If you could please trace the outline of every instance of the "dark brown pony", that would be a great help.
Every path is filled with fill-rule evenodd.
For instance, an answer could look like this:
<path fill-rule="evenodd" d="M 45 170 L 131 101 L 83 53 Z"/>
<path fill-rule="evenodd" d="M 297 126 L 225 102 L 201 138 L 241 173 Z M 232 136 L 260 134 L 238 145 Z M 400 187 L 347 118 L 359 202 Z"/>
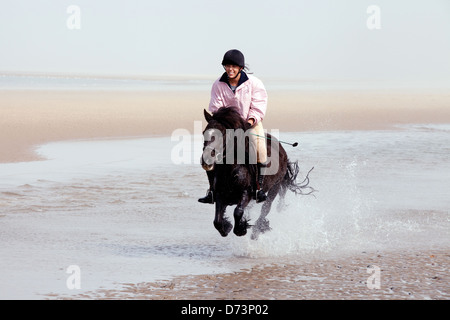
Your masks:
<path fill-rule="evenodd" d="M 220 109 L 212 115 L 205 110 L 204 115 L 208 124 L 203 132 L 205 139 L 202 160 L 202 167 L 207 171 L 208 177 L 213 184 L 213 196 L 215 203 L 215 213 L 214 226 L 223 237 L 227 236 L 233 227 L 226 217 L 224 216 L 227 206 L 236 205 L 234 212 L 234 233 L 238 236 L 243 236 L 251 226 L 243 215 L 246 208 L 253 199 L 257 188 L 257 165 L 250 160 L 249 138 L 239 139 L 236 134 L 229 134 L 238 131 L 243 132 L 249 127 L 235 107 L 220 108 Z M 298 162 L 289 162 L 286 151 L 275 137 L 267 133 L 267 154 L 269 162 L 267 167 L 268 171 L 277 160 L 277 166 L 272 167 L 271 174 L 266 174 L 262 188 L 267 194 L 267 199 L 263 203 L 261 213 L 253 228 L 252 238 L 256 239 L 260 233 L 270 230 L 269 223 L 266 217 L 271 209 L 272 203 L 278 194 L 282 205 L 287 189 L 298 194 L 309 194 L 314 191 L 309 185 L 309 173 L 301 183 L 297 183 L 296 179 L 299 171 Z M 238 147 L 244 148 L 245 161 L 238 161 Z M 226 146 L 231 143 L 234 147 L 230 152 Z"/>

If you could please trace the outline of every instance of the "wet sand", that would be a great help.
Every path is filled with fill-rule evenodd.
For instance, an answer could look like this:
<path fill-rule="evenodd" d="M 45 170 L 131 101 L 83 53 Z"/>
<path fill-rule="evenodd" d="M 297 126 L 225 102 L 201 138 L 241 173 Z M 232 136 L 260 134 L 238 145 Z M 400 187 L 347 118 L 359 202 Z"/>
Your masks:
<path fill-rule="evenodd" d="M 122 284 L 115 290 L 99 290 L 69 297 L 49 294 L 46 298 L 51 299 L 112 299 L 163 300 L 309 300 L 422 300 L 434 299 L 438 300 L 450 298 L 449 274 L 450 254 L 449 249 L 433 249 L 425 251 L 410 250 L 394 251 L 363 252 L 334 259 L 316 259 L 306 262 L 280 263 L 256 266 L 250 269 L 244 269 L 238 272 L 177 277 L 157 282 L 129 283 Z"/>
<path fill-rule="evenodd" d="M 26 91 L 13 90 L 9 91 L 0 91 L 0 126 L 1 130 L 0 141 L 0 162 L 13 162 L 39 160 L 38 156 L 34 153 L 35 146 L 51 142 L 68 140 L 93 139 L 170 135 L 173 130 L 185 127 L 192 130 L 192 121 L 201 119 L 201 107 L 208 104 L 208 97 L 194 93 L 178 92 L 124 92 L 102 91 Z"/>

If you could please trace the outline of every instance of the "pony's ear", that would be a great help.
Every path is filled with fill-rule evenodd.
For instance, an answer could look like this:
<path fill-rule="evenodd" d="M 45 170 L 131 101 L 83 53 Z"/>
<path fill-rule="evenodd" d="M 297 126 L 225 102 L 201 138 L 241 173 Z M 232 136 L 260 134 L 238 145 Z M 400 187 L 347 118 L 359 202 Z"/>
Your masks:
<path fill-rule="evenodd" d="M 207 122 L 211 121 L 212 120 L 212 116 L 205 108 L 204 111 L 204 116 Z"/>

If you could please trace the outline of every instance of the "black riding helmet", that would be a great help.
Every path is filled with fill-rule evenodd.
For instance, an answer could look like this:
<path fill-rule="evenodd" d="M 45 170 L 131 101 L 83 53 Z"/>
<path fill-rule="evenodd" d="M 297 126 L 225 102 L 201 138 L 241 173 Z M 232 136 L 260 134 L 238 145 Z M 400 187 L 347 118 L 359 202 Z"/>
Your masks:
<path fill-rule="evenodd" d="M 229 64 L 232 65 L 236 65 L 242 68 L 246 67 L 245 66 L 245 60 L 244 55 L 240 51 L 236 49 L 233 49 L 226 52 L 223 58 L 222 65 L 224 66 Z"/>

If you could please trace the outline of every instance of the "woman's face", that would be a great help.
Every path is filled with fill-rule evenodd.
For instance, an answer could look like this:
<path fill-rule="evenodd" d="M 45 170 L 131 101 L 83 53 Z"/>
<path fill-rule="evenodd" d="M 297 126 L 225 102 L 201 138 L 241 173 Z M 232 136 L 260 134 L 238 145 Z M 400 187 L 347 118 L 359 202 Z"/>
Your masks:
<path fill-rule="evenodd" d="M 242 68 L 236 65 L 226 64 L 228 65 L 224 65 L 225 70 L 229 78 L 233 79 L 238 75 Z"/>

